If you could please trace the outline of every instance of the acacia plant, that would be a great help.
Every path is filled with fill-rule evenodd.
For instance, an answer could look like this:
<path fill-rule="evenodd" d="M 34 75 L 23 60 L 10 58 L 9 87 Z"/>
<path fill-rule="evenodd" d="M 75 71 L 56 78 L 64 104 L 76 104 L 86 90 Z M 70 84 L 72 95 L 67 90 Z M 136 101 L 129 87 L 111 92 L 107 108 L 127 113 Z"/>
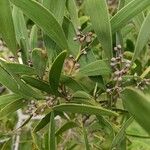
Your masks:
<path fill-rule="evenodd" d="M 39 150 L 80 150 L 84 149 L 89 150 L 137 150 L 139 149 L 150 150 L 150 94 L 150 48 L 148 43 L 150 38 L 150 0 L 117 0 L 112 2 L 104 0 L 0 0 L 0 84 L 0 148 L 3 150 L 24 150 L 28 149 Z"/>

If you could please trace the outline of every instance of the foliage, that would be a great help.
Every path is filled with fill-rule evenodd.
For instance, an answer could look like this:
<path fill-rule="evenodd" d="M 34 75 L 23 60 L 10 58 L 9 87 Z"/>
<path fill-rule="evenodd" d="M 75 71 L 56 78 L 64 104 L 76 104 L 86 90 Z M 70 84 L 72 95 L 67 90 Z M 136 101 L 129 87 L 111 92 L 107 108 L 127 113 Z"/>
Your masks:
<path fill-rule="evenodd" d="M 150 111 L 150 50 L 149 44 L 150 34 L 150 0 L 117 0 L 112 2 L 104 0 L 18 0 L 0 0 L 0 106 L 0 150 L 18 149 L 53 150 L 57 149 L 76 150 L 82 149 L 91 150 L 101 149 L 103 150 L 114 149 L 121 150 L 150 149 L 150 123 L 149 119 Z"/>

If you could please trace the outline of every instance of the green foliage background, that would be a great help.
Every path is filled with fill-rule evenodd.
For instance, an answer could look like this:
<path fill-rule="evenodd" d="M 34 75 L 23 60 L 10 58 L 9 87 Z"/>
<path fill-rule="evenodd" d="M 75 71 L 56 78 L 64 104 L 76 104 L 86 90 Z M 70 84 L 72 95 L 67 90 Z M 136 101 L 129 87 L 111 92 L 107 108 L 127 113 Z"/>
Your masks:
<path fill-rule="evenodd" d="M 0 101 L 0 149 L 5 150 L 9 149 L 20 150 L 32 149 L 35 150 L 78 150 L 82 149 L 91 150 L 142 150 L 150 150 L 150 122 L 149 118 L 150 112 L 150 51 L 149 43 L 150 35 L 150 0 L 113 0 L 115 1 L 98 0 L 0 0 Z"/>

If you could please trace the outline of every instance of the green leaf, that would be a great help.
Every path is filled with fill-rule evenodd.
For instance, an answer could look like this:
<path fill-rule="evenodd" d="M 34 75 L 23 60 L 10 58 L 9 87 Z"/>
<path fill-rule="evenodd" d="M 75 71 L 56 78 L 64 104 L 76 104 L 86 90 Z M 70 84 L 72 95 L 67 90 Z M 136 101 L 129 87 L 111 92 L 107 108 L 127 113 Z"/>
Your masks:
<path fill-rule="evenodd" d="M 43 3 L 44 6 L 49 10 L 51 11 L 49 12 L 53 12 L 52 13 L 55 17 L 57 21 L 61 24 L 62 24 L 64 16 L 65 10 L 65 6 L 66 0 L 44 0 Z"/>
<path fill-rule="evenodd" d="M 132 61 L 135 61 L 140 55 L 143 49 L 147 43 L 150 38 L 150 29 L 149 31 L 150 23 L 150 12 L 145 19 L 142 25 L 136 42 L 133 58 Z"/>
<path fill-rule="evenodd" d="M 52 13 L 53 13 L 53 14 L 58 22 L 60 23 L 61 26 L 63 21 L 65 9 L 65 4 L 66 0 L 61 1 L 59 0 L 44 0 L 43 3 L 44 6 Z M 59 54 L 61 51 L 60 47 L 56 45 L 56 43 L 51 38 L 44 34 L 44 41 L 46 49 L 47 50 L 48 56 L 50 63 L 53 62 L 53 61 L 56 57 L 58 53 Z"/>
<path fill-rule="evenodd" d="M 67 18 L 65 16 L 63 23 L 63 25 L 62 26 L 66 36 L 67 40 L 68 40 L 69 52 L 76 58 L 78 54 L 80 51 L 80 44 L 76 41 L 74 41 L 74 37 L 76 36 L 76 32 L 72 22 Z"/>
<path fill-rule="evenodd" d="M 120 145 L 122 141 L 123 139 L 124 141 L 125 135 L 125 131 L 128 127 L 133 121 L 133 117 L 130 117 L 122 126 L 121 128 L 115 137 L 112 142 L 111 149 L 112 149 L 118 145 Z"/>
<path fill-rule="evenodd" d="M 114 131 L 112 123 L 108 120 L 106 120 L 108 119 L 102 116 L 96 116 L 98 120 L 98 123 L 101 127 L 102 125 L 103 130 L 104 128 L 109 129 L 109 135 L 110 137 L 114 137 L 115 134 Z"/>
<path fill-rule="evenodd" d="M 96 61 L 95 61 L 87 65 L 80 69 L 78 74 L 86 76 L 93 76 L 104 75 L 108 75 L 112 72 L 111 71 L 107 64 L 104 60 L 98 60 Z"/>
<path fill-rule="evenodd" d="M 32 144 L 34 144 L 34 149 L 39 150 L 43 148 L 41 148 L 42 146 L 41 147 L 42 143 L 42 137 L 38 137 L 40 136 L 35 133 L 31 133 L 32 139 L 33 140 Z M 40 140 L 40 141 L 39 142 L 39 140 Z"/>
<path fill-rule="evenodd" d="M 111 115 L 110 116 L 112 115 L 117 116 L 117 113 L 114 112 L 103 108 L 101 107 L 93 106 L 82 104 L 71 104 L 67 103 L 69 104 L 61 104 L 53 107 L 52 109 L 55 111 L 60 111 L 74 113 L 88 114 L 91 115 L 109 115 L 107 116 Z"/>
<path fill-rule="evenodd" d="M 0 105 L 8 104 L 9 103 L 17 100 L 22 99 L 22 97 L 18 95 L 14 94 L 6 94 L 8 95 L 4 95 L 0 96 Z"/>
<path fill-rule="evenodd" d="M 38 45 L 38 34 L 37 36 L 38 32 L 38 27 L 35 25 L 33 25 L 31 29 L 31 31 L 29 41 L 31 49 L 32 51 L 35 47 L 36 49 L 38 47 L 37 43 Z"/>
<path fill-rule="evenodd" d="M 90 148 L 87 134 L 86 128 L 83 126 L 82 129 L 83 127 L 83 132 L 85 144 L 86 150 L 90 150 Z"/>
<path fill-rule="evenodd" d="M 62 75 L 60 80 L 62 80 L 60 82 L 74 91 L 74 92 L 79 91 L 80 91 L 84 90 L 82 91 L 87 90 L 78 82 L 80 81 L 78 81 L 72 77 L 66 76 L 63 75 L 63 77 Z"/>
<path fill-rule="evenodd" d="M 10 114 L 11 114 L 21 108 L 27 104 L 27 103 L 23 101 L 25 100 L 15 100 L 17 101 L 13 101 L 12 103 L 7 104 L 4 108 L 0 110 L 0 118 L 2 118 Z"/>
<path fill-rule="evenodd" d="M 30 98 L 34 98 L 40 100 L 38 99 L 43 99 L 43 95 L 42 95 L 34 90 L 22 81 L 18 76 L 19 75 L 17 75 L 8 68 L 10 67 L 8 67 L 6 62 L 0 59 L 0 63 L 3 67 L 3 69 L 0 65 L 0 70 L 1 74 L 0 78 L 0 82 L 13 92 L 20 95 L 25 98 L 29 99 Z"/>
<path fill-rule="evenodd" d="M 92 96 L 87 93 L 83 91 L 79 91 L 75 92 L 72 96 L 72 101 L 76 103 L 80 103 L 94 105 L 98 105 L 98 103 L 96 103 L 94 99 L 93 100 Z"/>
<path fill-rule="evenodd" d="M 24 43 L 23 41 L 24 48 L 25 54 L 27 58 L 25 59 L 27 59 L 26 62 L 26 64 L 28 59 L 30 47 L 29 44 L 29 42 L 28 33 L 25 20 L 22 12 L 18 7 L 14 6 L 13 9 L 12 13 L 13 19 L 15 30 L 17 42 L 20 43 L 20 47 L 22 45 L 21 41 L 22 41 L 23 38 L 24 40 L 23 39 Z"/>
<path fill-rule="evenodd" d="M 4 64 L 9 68 L 9 70 L 13 72 L 14 74 L 23 75 L 36 75 L 35 69 L 26 65 L 14 63 L 8 63 Z"/>
<path fill-rule="evenodd" d="M 133 20 L 133 24 L 135 25 L 137 31 L 140 31 L 140 29 L 142 25 L 145 18 L 145 16 L 144 12 L 142 12 L 136 16 Z"/>
<path fill-rule="evenodd" d="M 130 20 L 141 12 L 145 10 L 150 4 L 150 1 L 148 0 L 142 0 L 144 1 L 138 0 L 132 0 L 131 2 L 126 5 L 121 9 L 111 18 L 111 22 L 112 32 L 114 33 L 118 30 L 122 28 L 122 27 L 129 22 L 127 21 L 131 21 Z"/>
<path fill-rule="evenodd" d="M 79 60 L 80 68 L 81 68 L 90 64 L 91 63 L 92 63 L 97 60 L 94 53 L 92 48 L 87 48 L 87 55 L 82 55 Z"/>
<path fill-rule="evenodd" d="M 79 23 L 78 15 L 78 11 L 75 0 L 67 0 L 67 4 L 65 5 L 67 5 L 67 9 L 68 9 L 71 20 L 76 30 L 78 28 L 80 24 Z"/>
<path fill-rule="evenodd" d="M 33 130 L 33 132 L 37 132 L 46 126 L 50 121 L 50 117 L 52 109 L 50 109 L 48 114 L 45 115 L 45 117 L 43 117 L 40 121 L 35 127 Z M 61 113 L 60 112 L 56 112 L 55 110 L 55 116 L 59 115 L 60 117 L 61 115 Z"/>
<path fill-rule="evenodd" d="M 112 56 L 112 42 L 111 27 L 110 23 L 109 14 L 106 2 L 106 0 L 86 0 L 86 8 L 87 12 L 89 15 L 92 23 L 93 29 L 94 29 L 99 40 L 101 44 L 103 49 L 104 49 L 106 57 L 110 60 Z"/>
<path fill-rule="evenodd" d="M 55 132 L 55 136 L 60 136 L 61 135 L 66 131 L 72 128 L 78 127 L 78 124 L 72 121 L 69 121 L 63 125 Z"/>
<path fill-rule="evenodd" d="M 50 11 L 44 7 L 39 3 L 35 1 L 27 0 L 11 0 L 12 3 L 20 8 L 23 12 L 26 15 L 40 27 L 49 37 L 63 49 L 68 49 L 68 46 L 66 38 L 64 33 L 60 25 L 56 19 Z M 37 14 L 38 11 L 38 16 Z"/>
<path fill-rule="evenodd" d="M 51 112 L 50 120 L 49 129 L 48 139 L 49 143 L 48 146 L 48 150 L 55 150 L 56 149 L 55 136 L 55 123 L 54 112 Z"/>
<path fill-rule="evenodd" d="M 29 99 L 30 98 L 34 98 L 38 100 L 40 100 L 44 98 L 44 96 L 40 93 L 34 90 L 19 78 L 15 77 L 16 80 L 18 84 L 18 88 L 20 95 L 24 96 L 24 97 Z"/>
<path fill-rule="evenodd" d="M 12 15 L 15 29 L 17 40 L 19 44 L 21 38 L 24 38 L 26 41 L 27 47 L 29 48 L 28 34 L 26 26 L 26 23 L 22 12 L 18 7 L 14 6 L 13 7 Z"/>
<path fill-rule="evenodd" d="M 41 80 L 39 80 L 35 78 L 28 76 L 25 75 L 21 77 L 25 82 L 33 87 L 34 87 L 40 90 L 48 93 L 52 93 L 52 91 L 49 84 Z"/>
<path fill-rule="evenodd" d="M 5 86 L 13 92 L 16 93 L 18 93 L 18 87 L 17 83 L 12 77 L 5 69 L 0 66 L 0 74 L 1 72 L 0 79 L 0 83 Z"/>
<path fill-rule="evenodd" d="M 11 9 L 10 5 L 9 0 L 0 0 L 0 33 L 1 33 L 3 38 L 7 45 L 10 51 L 12 51 L 12 52 L 16 57 L 17 53 L 17 45 L 15 33 L 13 22 L 11 11 Z"/>
<path fill-rule="evenodd" d="M 34 49 L 32 53 L 32 58 L 33 68 L 34 66 L 36 73 L 37 71 L 37 75 L 41 78 L 42 78 L 45 72 L 47 60 L 47 56 L 45 52 L 40 49 Z"/>
<path fill-rule="evenodd" d="M 51 112 L 47 114 L 46 115 L 46 116 L 42 118 L 38 124 L 37 124 L 33 130 L 33 132 L 37 132 L 46 126 L 50 121 Z"/>
<path fill-rule="evenodd" d="M 23 64 L 24 64 L 28 65 L 29 55 L 29 50 L 28 52 L 29 48 L 28 50 L 26 43 L 26 39 L 25 38 L 21 38 L 20 41 L 20 51 Z"/>
<path fill-rule="evenodd" d="M 141 91 L 131 88 L 127 88 L 122 92 L 121 97 L 122 97 L 125 108 L 133 115 L 135 119 L 147 132 L 148 133 L 150 134 L 150 129 L 149 131 L 150 123 L 149 117 L 150 111 L 150 104 L 149 97 L 146 97 Z"/>
<path fill-rule="evenodd" d="M 67 54 L 67 51 L 64 51 L 60 53 L 55 60 L 52 65 L 49 75 L 49 81 L 51 88 L 53 91 L 53 93 L 58 94 L 58 90 L 59 82 L 60 78 L 63 65 L 65 59 Z"/>

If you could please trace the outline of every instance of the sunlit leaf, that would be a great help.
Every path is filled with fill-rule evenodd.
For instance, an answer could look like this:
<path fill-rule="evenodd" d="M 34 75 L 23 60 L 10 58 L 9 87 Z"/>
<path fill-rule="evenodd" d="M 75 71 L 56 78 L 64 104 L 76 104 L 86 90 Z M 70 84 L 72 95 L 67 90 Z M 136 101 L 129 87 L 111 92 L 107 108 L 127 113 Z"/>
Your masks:
<path fill-rule="evenodd" d="M 68 49 L 68 46 L 66 38 L 62 29 L 60 25 L 56 19 L 51 12 L 46 9 L 39 3 L 35 1 L 27 0 L 11 0 L 12 3 L 20 8 L 23 12 L 26 15 L 31 19 L 41 28 L 42 28 L 45 33 L 54 41 L 63 49 Z M 37 14 L 38 11 L 38 16 Z"/>
<path fill-rule="evenodd" d="M 25 75 L 21 77 L 25 82 L 33 87 L 34 87 L 42 91 L 49 93 L 53 92 L 52 91 L 49 84 L 41 80 L 28 76 L 25 76 Z"/>
<path fill-rule="evenodd" d="M 150 38 L 150 33 L 149 29 L 150 25 L 150 12 L 145 19 L 142 25 L 137 39 L 135 47 L 134 54 L 132 61 L 135 61 L 140 55 L 141 54 L 144 47 L 147 43 Z"/>
<path fill-rule="evenodd" d="M 121 97 L 122 97 L 125 108 L 132 114 L 137 122 L 150 134 L 150 129 L 149 131 L 150 123 L 149 117 L 150 111 L 150 103 L 149 98 L 144 95 L 143 93 L 138 90 L 137 90 L 130 88 L 126 88 L 122 93 Z"/>
<path fill-rule="evenodd" d="M 8 47 L 12 53 L 16 56 L 18 48 L 17 49 L 17 45 L 15 33 L 13 21 L 11 12 L 11 8 L 9 0 L 1 0 L 0 3 L 0 32 Z"/>
<path fill-rule="evenodd" d="M 49 142 L 48 146 L 48 150 L 55 150 L 56 149 L 55 136 L 55 123 L 54 112 L 51 112 L 50 121 L 49 128 L 48 132 L 49 130 L 48 136 L 48 140 Z"/>
<path fill-rule="evenodd" d="M 60 111 L 74 113 L 88 114 L 91 115 L 109 115 L 107 116 L 111 115 L 110 116 L 112 115 L 117 116 L 117 113 L 114 112 L 110 110 L 105 109 L 101 107 L 93 106 L 82 104 L 59 104 L 61 105 L 54 106 L 53 109 L 55 111 Z"/>
<path fill-rule="evenodd" d="M 88 76 L 92 76 L 105 75 L 109 75 L 111 73 L 111 69 L 110 69 L 105 61 L 101 60 L 96 60 L 98 61 L 95 61 L 83 67 L 79 70 L 79 74 L 81 75 Z"/>
<path fill-rule="evenodd" d="M 21 96 L 14 94 L 8 94 L 0 96 L 0 105 L 2 105 L 10 103 L 17 100 L 22 99 Z"/>
<path fill-rule="evenodd" d="M 24 100 L 15 100 L 17 101 L 13 101 L 12 103 L 7 104 L 4 108 L 0 110 L 0 118 L 2 118 L 16 111 L 21 108 L 27 104 Z"/>
<path fill-rule="evenodd" d="M 34 49 L 32 52 L 32 60 L 33 66 L 35 69 L 35 70 L 40 78 L 42 78 L 44 74 L 46 68 L 47 60 L 47 56 L 45 52 L 40 49 Z"/>
<path fill-rule="evenodd" d="M 64 61 L 66 57 L 67 53 L 68 52 L 64 51 L 63 52 L 59 54 L 53 63 L 49 74 L 49 81 L 51 88 L 52 89 L 54 93 L 58 94 L 58 90 L 59 82 L 60 78 L 63 65 Z"/>
<path fill-rule="evenodd" d="M 99 40 L 105 52 L 107 58 L 111 59 L 112 55 L 112 41 L 111 28 L 109 16 L 107 5 L 105 0 L 86 0 L 86 6 L 87 12 L 90 17 L 92 24 L 93 29 L 94 29 Z"/>
<path fill-rule="evenodd" d="M 134 17 L 139 14 L 139 13 L 143 11 L 150 5 L 150 1 L 148 0 L 142 0 L 144 1 L 138 0 L 132 0 L 131 2 L 126 5 L 115 14 L 111 19 L 111 23 L 112 31 L 113 33 L 120 29 L 126 24 Z"/>

